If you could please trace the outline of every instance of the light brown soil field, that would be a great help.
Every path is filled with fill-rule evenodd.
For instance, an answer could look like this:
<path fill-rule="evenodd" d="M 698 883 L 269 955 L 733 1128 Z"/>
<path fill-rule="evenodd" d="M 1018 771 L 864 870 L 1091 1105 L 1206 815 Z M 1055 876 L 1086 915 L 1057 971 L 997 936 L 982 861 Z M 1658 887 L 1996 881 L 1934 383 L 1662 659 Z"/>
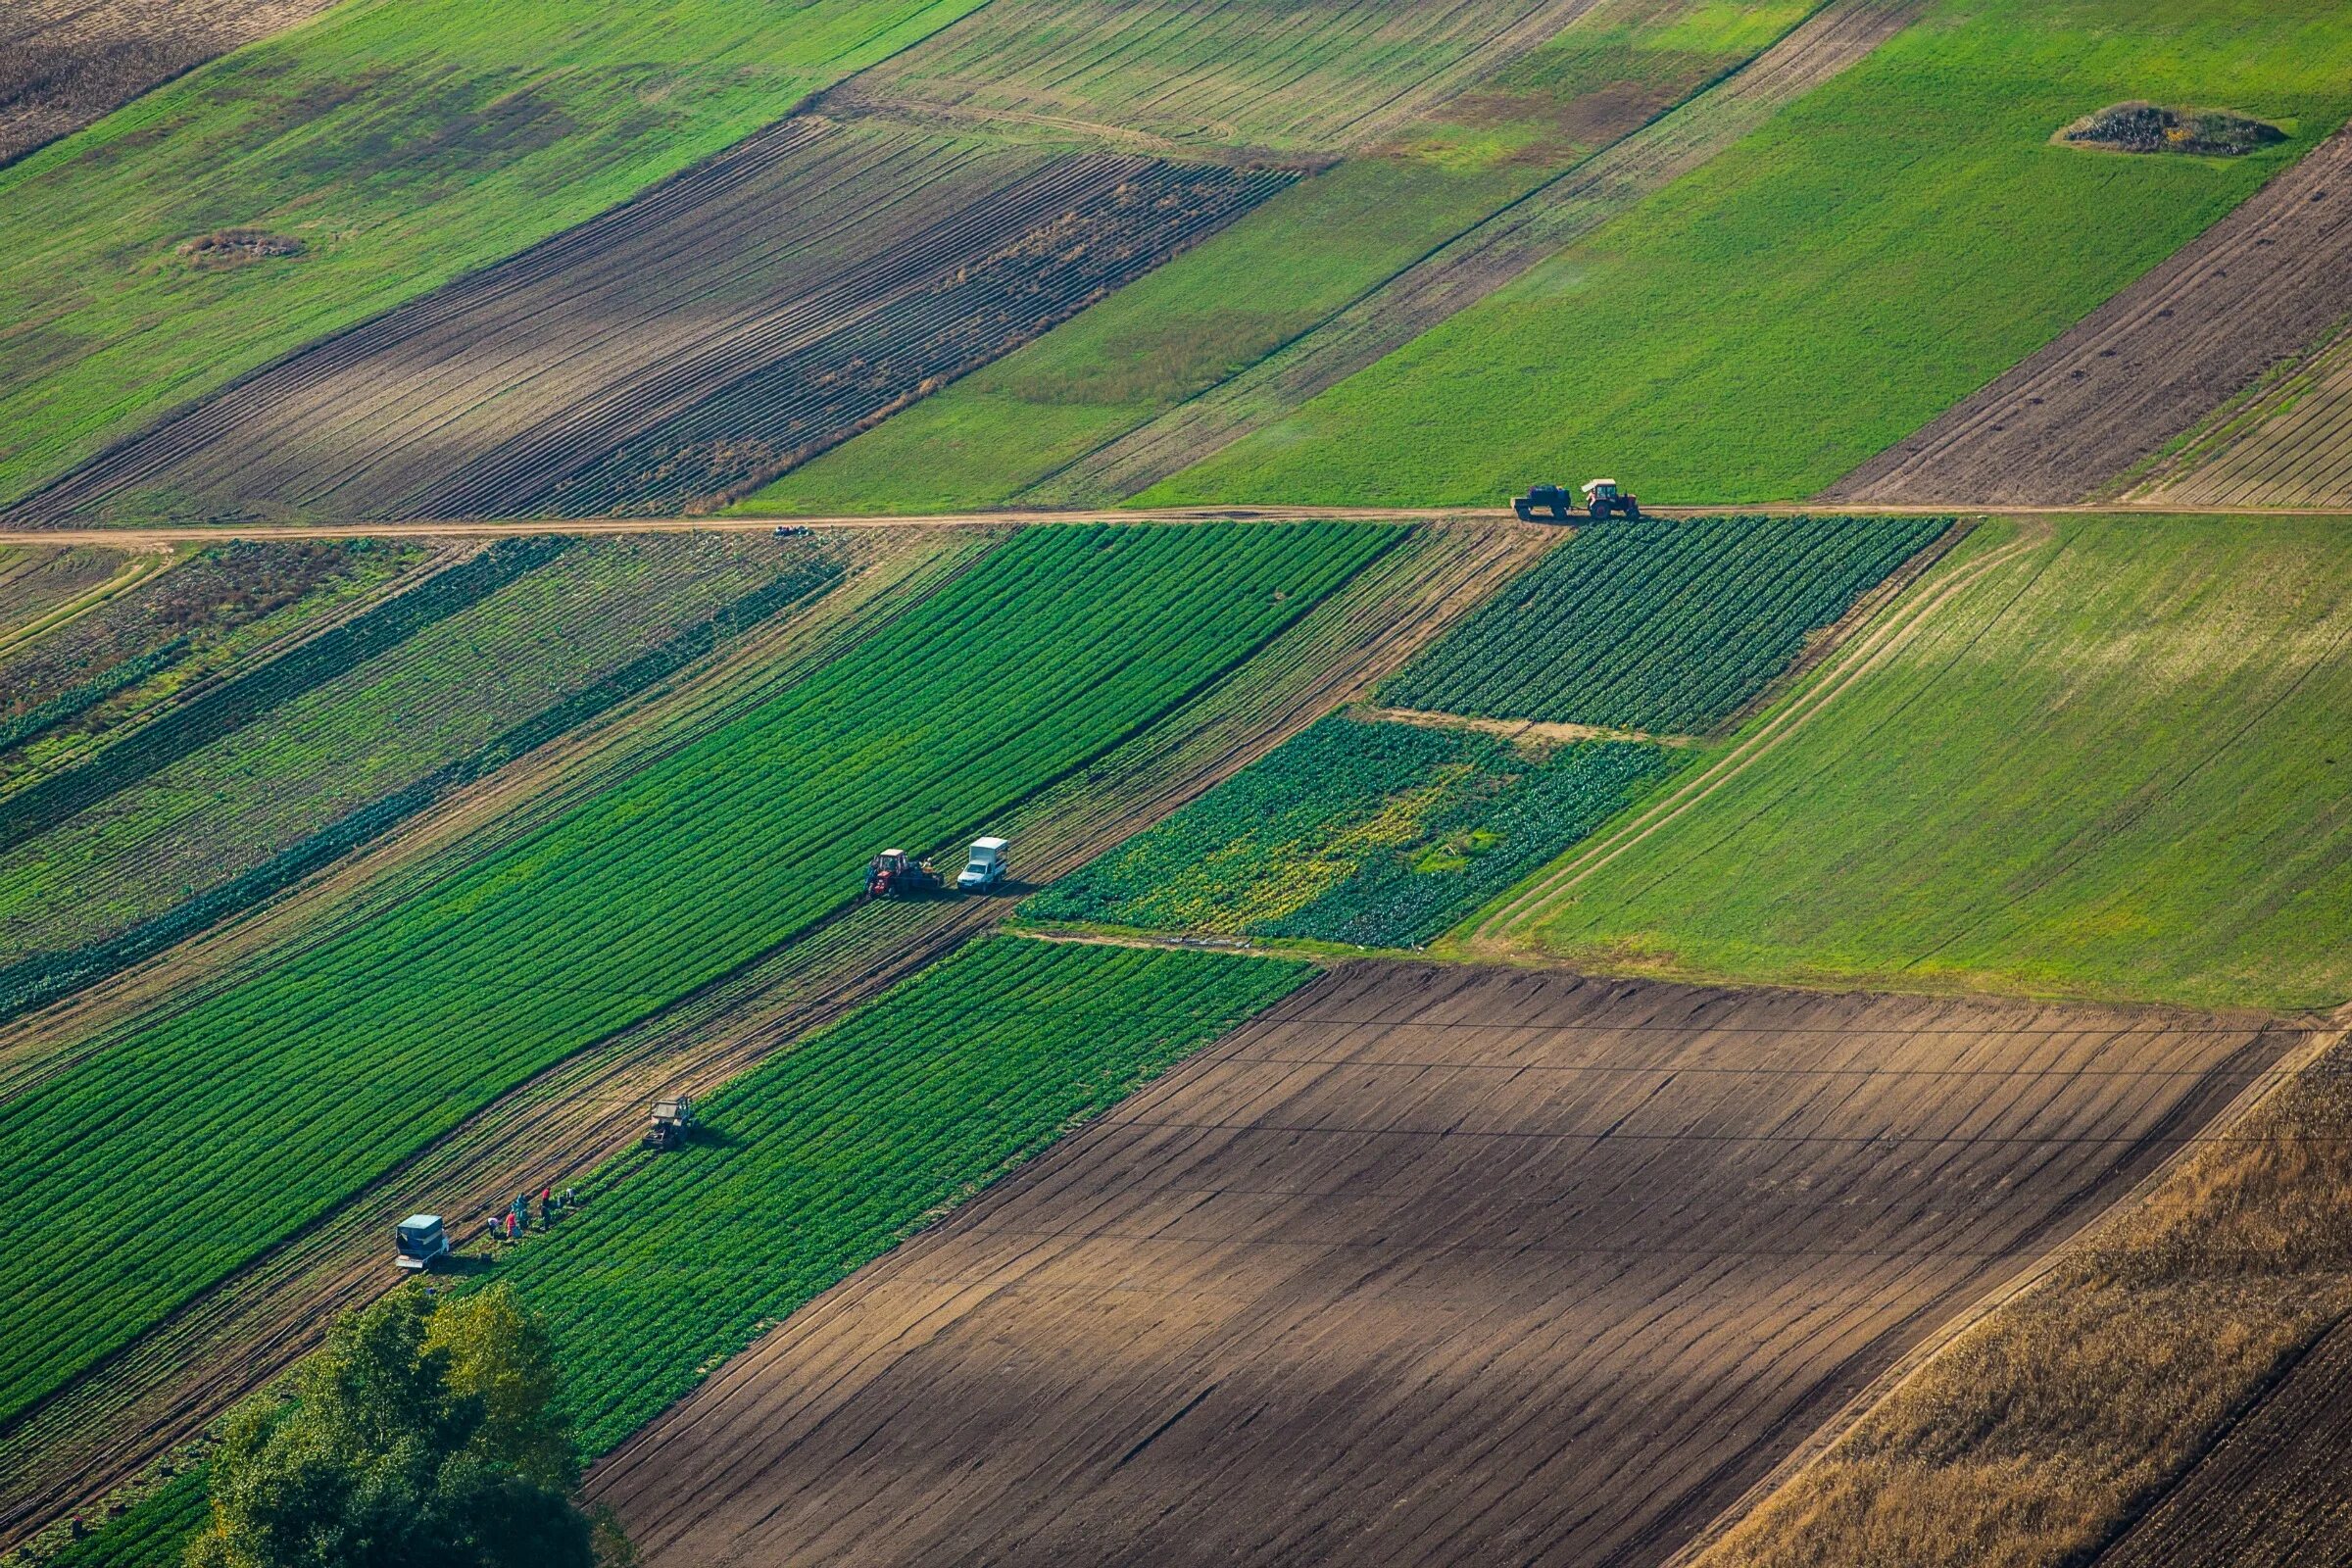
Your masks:
<path fill-rule="evenodd" d="M 2352 1450 L 2352 1327 L 2338 1326 L 2153 1510 L 2096 1562 L 2103 1568 L 2302 1568 L 2352 1563 L 2352 1486 L 2347 1483 L 2344 1460 Z"/>
<path fill-rule="evenodd" d="M 89 123 L 123 103 L 212 58 L 295 24 L 324 9 L 332 0 L 15 0 L 0 13 L 0 167 Z"/>
<path fill-rule="evenodd" d="M 2132 493 L 2135 501 L 2197 508 L 2242 506 L 2352 506 L 2352 332 L 2344 332 L 2323 345 L 2303 364 L 2219 413 L 2203 429 L 2151 470 L 2149 477 Z"/>
<path fill-rule="evenodd" d="M 2050 344 L 1937 419 L 1825 491 L 1821 500 L 1844 504 L 1897 503 L 1928 498 L 1969 504 L 2057 504 L 2082 500 L 2138 466 L 2275 368 L 2305 354 L 2352 310 L 2352 131 L 2339 131 L 2217 224 Z M 2307 474 L 2314 461 L 2289 437 L 2277 457 L 2230 457 L 2208 478 L 2196 474 L 2157 495 L 2194 508 L 2259 498 L 2259 504 L 2324 505 L 2345 497 L 2343 469 Z M 2248 468 L 2276 474 L 2263 484 L 2249 478 Z"/>
<path fill-rule="evenodd" d="M 1280 351 L 1152 420 L 1089 453 L 1016 498 L 1041 505 L 1103 505 L 1138 492 L 1282 416 L 1396 350 L 1710 159 L 1763 123 L 1774 111 L 1856 64 L 1924 10 L 1924 0 L 1833 0 L 1820 11 L 1724 81 L 1605 148 L 1392 277 Z M 987 18 L 985 9 L 960 26 Z"/>
<path fill-rule="evenodd" d="M 1029 337 L 1278 189 L 1289 176 L 942 137 L 907 128 L 803 118 L 787 122 L 627 206 L 274 367 L 89 463 L 10 514 L 36 524 L 88 514 L 235 519 L 290 515 L 450 517 L 668 509 L 750 482 L 801 452 L 835 442 L 925 384 Z"/>
<path fill-rule="evenodd" d="M 395 1209 L 471 1213 L 493 1195 L 579 1172 L 634 1141 L 647 1103 L 661 1092 L 707 1090 L 1010 911 L 1011 899 L 858 906 L 750 970 L 527 1084 L 413 1164 L 361 1195 L 330 1219 L 195 1302 L 123 1354 L 0 1434 L 0 1547 L 126 1479 L 313 1346 L 333 1309 L 390 1287 L 381 1258 L 381 1216 Z M 1483 533 L 1430 529 L 1388 556 L 1194 704 L 1016 813 L 1009 826 L 1025 876 L 1058 876 L 1174 809 L 1340 704 L 1356 699 L 1530 560 L 1545 541 L 1535 532 L 1497 526 Z M 24 1034 L 14 1054 L 0 1034 L 1 1087 L 11 1094 L 85 1050 L 93 1029 L 172 994 L 162 975 Z M 612 776 L 611 767 L 591 766 L 583 778 L 541 788 L 539 803 L 502 811 L 485 830 L 400 871 L 404 879 L 427 877 L 495 847 Z M 664 750 L 773 687 L 758 679 L 660 741 Z M 393 896 L 382 890 L 315 925 L 320 937 Z M 858 634 L 892 610 L 887 599 L 826 644 Z M 223 984 L 223 965 L 213 961 L 181 985 Z M 312 940 L 300 927 L 281 920 L 278 941 Z"/>
<path fill-rule="evenodd" d="M 1904 998 L 1758 994 L 1508 971 L 1360 962 L 1308 988 L 797 1316 L 602 1465 L 591 1480 L 653 1563 L 1658 1563 L 1906 1349 L 2148 1170 L 2274 1059 L 2265 1032 L 2165 1014 Z"/>
<path fill-rule="evenodd" d="M 0 644 L 13 643 L 24 629 L 76 599 L 104 586 L 125 567 L 125 559 L 119 552 L 100 548 L 23 546 L 0 552 Z"/>

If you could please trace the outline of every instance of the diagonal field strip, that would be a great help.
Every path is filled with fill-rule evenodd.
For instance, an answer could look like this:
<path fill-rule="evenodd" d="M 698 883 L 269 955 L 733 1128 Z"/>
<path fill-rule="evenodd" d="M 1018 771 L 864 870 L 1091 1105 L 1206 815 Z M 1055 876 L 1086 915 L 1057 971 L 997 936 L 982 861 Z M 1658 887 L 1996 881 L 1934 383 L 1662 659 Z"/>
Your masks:
<path fill-rule="evenodd" d="M 2049 1249 L 2183 1144 L 2289 1046 L 2290 1037 L 2161 1011 L 1728 990 L 1369 960 L 1340 967 L 797 1315 L 598 1467 L 590 1491 L 615 1507 L 656 1568 L 752 1561 L 1269 1562 L 1658 1564 L 1951 1311 Z M 1788 1073 L 1826 1065 L 1917 1072 Z"/>
<path fill-rule="evenodd" d="M 882 984 L 1008 912 L 1010 900 L 981 903 L 870 906 L 767 959 L 710 996 L 627 1033 L 531 1083 L 267 1258 L 173 1317 L 101 1378 L 86 1378 L 0 1440 L 0 1542 L 11 1540 L 72 1503 L 102 1494 L 308 1348 L 334 1308 L 383 1289 L 378 1216 L 421 1204 L 464 1213 L 467 1202 L 593 1164 L 635 1139 L 645 1102 L 663 1091 L 710 1089 Z M 1077 866 L 1267 751 L 1332 707 L 1358 697 L 1527 562 L 1534 548 L 1529 535 L 1498 526 L 1484 533 L 1431 529 L 1380 560 L 1200 701 L 1018 812 L 1009 823 L 1020 874 L 1041 881 Z"/>
<path fill-rule="evenodd" d="M 2205 232 L 2052 342 L 1919 432 L 1891 447 L 1823 492 L 1822 499 L 1846 504 L 1900 503 L 1932 495 L 1977 505 L 2082 501 L 2132 469 L 2279 364 L 2293 361 L 2352 311 L 2352 129 L 2340 129 Z M 2268 463 L 2227 448 L 2205 470 L 2168 463 L 2137 499 L 2214 507 L 2249 502 L 2323 503 L 2347 499 L 2342 467 L 2313 454 L 2314 483 L 2298 483 L 2310 442 L 2288 439 Z M 2248 447 L 2279 439 L 2258 423 Z"/>
<path fill-rule="evenodd" d="M 1833 0 L 1770 48 L 1715 86 L 1577 166 L 1457 237 L 1250 368 L 1077 460 L 1015 498 L 1040 505 L 1102 505 L 1129 496 L 1273 420 L 1487 295 L 1743 138 L 1783 107 L 1858 63 L 1924 11 L 1926 0 Z"/>

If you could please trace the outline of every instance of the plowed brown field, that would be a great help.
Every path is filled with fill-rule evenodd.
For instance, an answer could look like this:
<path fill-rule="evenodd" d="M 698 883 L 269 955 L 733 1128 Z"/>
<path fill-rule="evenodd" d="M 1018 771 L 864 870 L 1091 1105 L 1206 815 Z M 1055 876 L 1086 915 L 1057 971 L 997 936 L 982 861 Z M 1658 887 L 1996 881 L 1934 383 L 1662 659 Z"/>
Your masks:
<path fill-rule="evenodd" d="M 209 59 L 278 30 L 324 9 L 332 0 L 15 0 L 0 11 L 0 167 L 90 122 L 126 101 Z"/>
<path fill-rule="evenodd" d="M 730 488 L 838 438 L 925 384 L 1030 336 L 1277 189 L 1290 176 L 934 136 L 911 128 L 791 120 L 638 201 L 275 367 L 95 460 L 12 514 L 24 522 L 95 515 L 451 517 L 663 509 Z"/>
<path fill-rule="evenodd" d="M 1362 963 L 1336 971 L 800 1314 L 602 1466 L 592 1480 L 654 1563 L 1647 1563 L 1661 1561 L 1936 1325 L 2150 1169 L 2278 1054 L 2263 1032 L 2154 1013 L 1906 998 L 1759 994 L 1509 971 Z"/>
<path fill-rule="evenodd" d="M 2081 501 L 2147 460 L 2273 368 L 2306 353 L 2352 309 L 2352 129 L 2335 134 L 2199 237 L 2063 335 L 1922 430 L 1880 455 L 1826 491 L 1821 499 L 1842 503 L 2061 504 Z M 2192 506 L 2327 505 L 2344 500 L 2345 466 L 2333 468 L 2334 485 L 2291 483 L 2306 465 L 2289 458 L 2267 487 L 2230 480 L 2244 460 L 2218 463 L 2211 482 L 2196 476 L 2153 496 Z"/>

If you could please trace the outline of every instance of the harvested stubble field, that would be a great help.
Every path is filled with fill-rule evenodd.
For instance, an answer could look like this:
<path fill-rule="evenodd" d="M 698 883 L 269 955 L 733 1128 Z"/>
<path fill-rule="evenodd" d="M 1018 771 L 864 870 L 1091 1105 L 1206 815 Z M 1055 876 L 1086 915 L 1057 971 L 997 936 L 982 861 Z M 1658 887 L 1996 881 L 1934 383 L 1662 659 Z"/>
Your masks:
<path fill-rule="evenodd" d="M 0 167 L 85 125 L 131 99 L 205 61 L 302 21 L 324 9 L 332 0 L 16 0 L 0 18 Z"/>
<path fill-rule="evenodd" d="M 786 122 L 636 202 L 280 365 L 93 462 L 10 514 L 18 521 L 264 516 L 454 517 L 669 510 L 739 488 L 1079 309 L 1282 186 L 1288 175 L 938 136 L 917 129 L 804 118 Z"/>
<path fill-rule="evenodd" d="M 1401 530 L 1330 525 L 1041 529 L 1026 532 L 968 575 L 760 708 L 379 916 L 140 1026 L 0 1104 L 0 1198 L 22 1215 L 20 1257 L 46 1259 L 46 1282 L 0 1301 L 0 1330 L 14 1346 L 39 1321 L 42 1339 L 0 1375 L 0 1407 L 11 1424 L 189 1300 L 550 1066 L 726 978 L 857 900 L 862 861 L 878 841 L 932 846 L 978 826 L 1100 757 L 1240 663 L 1401 537 Z M 80 1246 L 113 1191 L 87 1178 L 99 1169 L 139 1187 L 172 1222 L 146 1226 L 99 1252 Z M 280 1107 L 264 1136 L 220 1107 L 257 1102 Z M 595 955 L 594 983 L 580 984 L 580 955 Z"/>
<path fill-rule="evenodd" d="M 2329 0 L 2090 0 L 2057 8 L 2023 0 L 1935 0 L 1912 25 L 1839 75 L 1779 111 L 1744 140 L 1304 407 L 1136 497 L 1145 504 L 1489 501 L 1524 485 L 1528 472 L 1607 472 L 1624 453 L 1641 453 L 1642 490 L 1696 505 L 1810 495 L 1919 428 L 2055 337 L 2235 207 L 2345 121 L 2352 43 Z M 2238 159 L 2133 157 L 2050 144 L 2051 133 L 2087 112 L 2134 95 L 2228 104 L 2298 127 L 2293 141 Z"/>
<path fill-rule="evenodd" d="M 239 726 L 223 720 L 205 697 L 181 745 L 142 768 L 102 750 L 53 786 L 86 785 L 20 830 L 17 808 L 38 806 L 48 783 L 0 801 L 0 1017 L 83 986 L 250 907 L 396 827 L 430 805 L 598 716 L 838 581 L 842 569 L 829 552 L 745 536 L 659 535 L 506 543 L 488 554 L 513 553 L 517 570 L 491 574 L 453 599 L 438 593 L 447 576 L 427 578 L 410 593 L 441 601 L 390 639 L 364 639 Z M 274 672 L 268 664 L 217 691 L 223 699 Z"/>
<path fill-rule="evenodd" d="M 1871 0 L 1729 8 L 1702 0 L 1601 0 L 1464 93 L 1428 107 L 1334 170 L 1295 186 L 1200 247 L 996 365 L 972 374 L 760 492 L 745 510 L 815 514 L 1024 504 L 1105 504 L 1138 490 L 1361 368 L 1736 140 L 1779 105 L 1840 71 L 1901 25 L 1907 9 Z M 936 42 L 989 24 L 986 10 Z"/>
<path fill-rule="evenodd" d="M 593 1163 L 635 1144 L 645 1102 L 665 1091 L 709 1091 L 1010 910 L 1009 899 L 863 906 L 525 1086 L 252 1267 L 199 1298 L 96 1378 L 86 1378 L 0 1436 L 0 1533 L 12 1537 L 77 1498 L 95 1497 L 285 1366 L 336 1307 L 383 1289 L 380 1216 L 421 1208 L 455 1213 Z M 1022 876 L 1048 880 L 1086 862 L 1376 681 L 1525 563 L 1531 543 L 1523 530 L 1424 530 L 1389 552 L 1214 687 L 1087 768 L 993 823 L 1014 838 Z M 562 815 L 565 801 L 612 784 L 613 765 L 598 761 L 590 779 L 541 789 L 444 854 L 410 856 L 367 902 L 379 908 Z M 681 697 L 700 735 L 761 700 L 707 680 Z M 974 550 L 940 553 L 941 532 L 910 534 L 926 564 L 910 568 L 929 582 L 968 566 Z M 869 598 L 870 626 L 826 632 L 829 647 L 848 647 L 902 612 L 909 595 L 894 590 Z M 681 745 L 672 721 L 639 730 L 611 750 L 661 757 Z M 320 941 L 358 918 L 325 921 L 287 909 L 274 919 L 296 941 Z M 798 678 L 769 660 L 749 662 L 743 677 L 769 697 Z M 857 579 L 818 604 L 815 617 L 860 590 Z M 45 1050 L 74 1049 L 80 1035 L 52 1029 Z M 792 660 L 810 668 L 826 655 L 806 647 Z"/>
<path fill-rule="evenodd" d="M 2328 375 L 2318 364 L 2281 380 L 2277 373 L 2330 338 L 2352 307 L 2352 131 L 2338 131 L 2232 213 L 2054 341 L 1918 433 L 1894 445 L 1826 491 L 1821 500 L 1842 504 L 2066 504 L 2118 489 L 2125 477 L 2153 465 L 2155 476 L 2136 486 L 2136 496 L 2193 508 L 2342 505 L 2352 500 L 2352 464 L 2342 455 L 2340 400 L 2315 393 Z M 2215 427 L 2179 441 L 2218 410 L 2226 412 Z M 2236 406 L 2249 387 L 2260 389 L 2249 407 Z"/>
<path fill-rule="evenodd" d="M 2263 1033 L 2148 1013 L 1857 996 L 1757 995 L 1528 973 L 1357 963 L 1308 988 L 799 1314 L 599 1467 L 591 1490 L 618 1508 L 650 1561 L 1050 1562 L 1659 1562 L 1861 1387 L 1963 1303 L 2148 1170 L 2276 1054 Z"/>

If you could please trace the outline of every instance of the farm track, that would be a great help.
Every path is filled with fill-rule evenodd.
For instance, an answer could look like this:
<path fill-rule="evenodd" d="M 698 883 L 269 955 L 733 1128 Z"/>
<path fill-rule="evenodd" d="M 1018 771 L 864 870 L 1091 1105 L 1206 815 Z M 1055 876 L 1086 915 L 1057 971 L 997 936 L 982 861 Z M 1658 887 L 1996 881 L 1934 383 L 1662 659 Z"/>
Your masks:
<path fill-rule="evenodd" d="M 2079 502 L 2157 456 L 2171 442 L 2277 368 L 2305 355 L 2352 311 L 2352 130 L 2339 130 L 2194 240 L 2054 341 L 1933 422 L 1821 493 L 1824 504 L 1868 505 L 1958 496 L 1984 506 Z M 2351 425 L 2341 417 L 2341 403 L 2317 400 L 2299 414 L 2253 425 L 2244 454 L 2227 446 L 2208 466 L 2141 487 L 2134 499 L 2216 510 L 2243 504 L 2341 504 L 2352 500 Z"/>
<path fill-rule="evenodd" d="M 794 455 L 825 447 L 923 386 L 1022 342 L 1282 187 L 1291 175 L 1183 167 L 1132 156 L 1065 155 L 804 117 L 785 122 L 641 198 L 497 266 L 263 369 L 208 401 L 98 456 L 7 515 L 50 524 L 129 503 L 159 485 L 214 515 L 482 516 L 624 507 L 665 510 L 754 481 Z"/>
<path fill-rule="evenodd" d="M 212 58 L 299 23 L 326 8 L 332 0 L 15 0 L 0 16 L 0 168 L 76 129 Z"/>
<path fill-rule="evenodd" d="M 2096 1560 L 2099 1568 L 2201 1568 L 2226 1563 L 2234 1568 L 2278 1568 L 2352 1561 L 2352 1504 L 2344 1496 L 2343 1456 L 2352 1446 L 2352 1321 L 2339 1321 L 2141 1518 Z"/>
<path fill-rule="evenodd" d="M 68 559 L 70 551 L 42 552 L 51 559 L 0 582 L 0 592 L 7 592 L 13 610 L 21 610 L 24 617 L 0 629 L 0 656 L 11 655 L 50 632 L 165 570 L 172 564 L 166 547 L 133 553 L 110 570 L 103 568 L 104 556 L 89 564 L 100 568 L 94 571 L 80 569 L 84 563 Z M 52 590 L 62 590 L 69 597 L 52 599 Z"/>
<path fill-rule="evenodd" d="M 1834 0 L 1771 47 L 1711 88 L 1602 150 L 1437 249 L 1248 369 L 1096 449 L 1015 498 L 1042 505 L 1097 505 L 1133 495 L 1299 406 L 1485 297 L 1741 139 L 1779 109 L 1861 61 L 1925 10 L 1925 0 Z"/>
<path fill-rule="evenodd" d="M 599 1466 L 591 1480 L 652 1562 L 1494 1562 L 1658 1563 L 1947 1314 L 2057 1243 L 2183 1142 L 2278 1054 L 2275 1038 L 2169 1013 L 1904 998 L 1750 992 L 1360 961 L 1329 975 L 804 1310 Z"/>
<path fill-rule="evenodd" d="M 318 1327 L 332 1308 L 388 1287 L 378 1232 L 386 1209 L 427 1201 L 461 1216 L 519 1188 L 585 1169 L 633 1141 L 647 1102 L 662 1091 L 709 1089 L 1008 913 L 1011 900 L 854 906 L 750 967 L 513 1092 L 432 1150 L 211 1292 L 0 1435 L 0 1545 L 118 1485 L 315 1345 Z M 1516 529 L 1432 531 L 1379 561 L 1200 699 L 1015 812 L 1009 824 L 1024 875 L 1057 876 L 1174 809 L 1335 707 L 1360 695 L 1526 563 L 1538 542 Z M 525 829 L 499 822 L 491 847 Z M 45 1057 L 27 1064 L 41 1076 L 59 1069 Z"/>

